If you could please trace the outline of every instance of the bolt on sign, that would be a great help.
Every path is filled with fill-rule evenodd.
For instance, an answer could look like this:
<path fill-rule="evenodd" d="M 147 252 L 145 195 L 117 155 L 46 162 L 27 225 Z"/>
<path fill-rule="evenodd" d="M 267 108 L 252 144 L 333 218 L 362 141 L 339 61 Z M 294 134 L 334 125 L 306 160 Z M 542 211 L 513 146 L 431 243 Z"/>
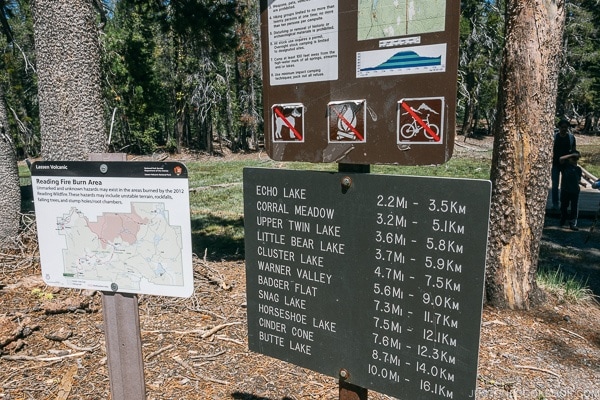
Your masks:
<path fill-rule="evenodd" d="M 409 165 L 442 164 L 451 157 L 454 146 L 458 52 L 459 1 L 445 0 L 261 0 L 261 18 L 265 112 L 265 141 L 268 154 L 273 160 L 319 162 L 335 162 L 351 164 L 390 164 Z"/>

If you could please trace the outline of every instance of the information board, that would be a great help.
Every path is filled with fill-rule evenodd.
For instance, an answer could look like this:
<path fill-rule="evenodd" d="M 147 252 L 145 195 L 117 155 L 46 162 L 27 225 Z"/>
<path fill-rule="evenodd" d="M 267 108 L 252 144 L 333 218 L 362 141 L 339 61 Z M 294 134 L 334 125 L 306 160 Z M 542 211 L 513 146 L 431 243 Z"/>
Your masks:
<path fill-rule="evenodd" d="M 455 127 L 460 1 L 449 0 L 261 0 L 261 31 L 263 62 L 265 141 L 267 152 L 273 160 L 320 162 L 337 162 L 351 164 L 374 164 L 381 163 L 407 165 L 440 164 L 450 159 L 453 150 Z"/>
<path fill-rule="evenodd" d="M 188 181 L 186 165 L 176 162 L 59 162 L 42 161 L 32 164 L 31 173 L 43 279 L 48 285 L 55 286 L 126 293 L 189 297 L 193 292 L 193 279 Z"/>
<path fill-rule="evenodd" d="M 260 169 L 244 169 L 244 198 L 249 344 L 251 350 L 335 377 L 343 370 L 350 383 L 404 399 L 447 398 L 462 399 L 473 398 L 475 393 L 491 187 L 490 181 L 475 180 Z"/>

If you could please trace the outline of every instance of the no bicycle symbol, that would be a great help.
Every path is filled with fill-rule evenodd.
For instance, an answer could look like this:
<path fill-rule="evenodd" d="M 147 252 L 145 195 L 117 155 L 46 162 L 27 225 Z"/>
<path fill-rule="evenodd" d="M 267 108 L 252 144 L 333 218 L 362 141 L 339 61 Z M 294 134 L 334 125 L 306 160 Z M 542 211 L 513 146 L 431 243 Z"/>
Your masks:
<path fill-rule="evenodd" d="M 443 144 L 444 99 L 443 97 L 432 97 L 430 98 L 407 98 L 403 99 L 398 102 L 397 131 L 397 140 L 398 144 L 412 144 L 416 143 L 425 144 Z"/>

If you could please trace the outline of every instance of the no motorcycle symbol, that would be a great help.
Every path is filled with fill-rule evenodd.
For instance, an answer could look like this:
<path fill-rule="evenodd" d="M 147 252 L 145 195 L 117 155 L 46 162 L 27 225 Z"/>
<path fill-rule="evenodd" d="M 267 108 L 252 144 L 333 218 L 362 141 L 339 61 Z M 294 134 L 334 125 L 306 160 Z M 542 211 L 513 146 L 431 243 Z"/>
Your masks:
<path fill-rule="evenodd" d="M 407 98 L 403 99 L 398 102 L 397 131 L 397 144 L 443 144 L 444 97 L 433 97 L 431 98 Z"/>

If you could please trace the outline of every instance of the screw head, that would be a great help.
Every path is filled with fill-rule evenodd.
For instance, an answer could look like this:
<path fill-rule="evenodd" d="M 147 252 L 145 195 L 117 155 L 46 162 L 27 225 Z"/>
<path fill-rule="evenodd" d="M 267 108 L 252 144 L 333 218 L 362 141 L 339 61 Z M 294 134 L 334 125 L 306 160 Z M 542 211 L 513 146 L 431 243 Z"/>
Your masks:
<path fill-rule="evenodd" d="M 351 187 L 352 185 L 352 179 L 348 176 L 346 176 L 342 178 L 341 183 L 343 188 L 347 189 Z"/>
<path fill-rule="evenodd" d="M 341 370 L 340 368 L 339 374 L 340 378 L 346 380 L 344 379 L 348 379 L 350 375 L 347 369 L 342 368 Z"/>

